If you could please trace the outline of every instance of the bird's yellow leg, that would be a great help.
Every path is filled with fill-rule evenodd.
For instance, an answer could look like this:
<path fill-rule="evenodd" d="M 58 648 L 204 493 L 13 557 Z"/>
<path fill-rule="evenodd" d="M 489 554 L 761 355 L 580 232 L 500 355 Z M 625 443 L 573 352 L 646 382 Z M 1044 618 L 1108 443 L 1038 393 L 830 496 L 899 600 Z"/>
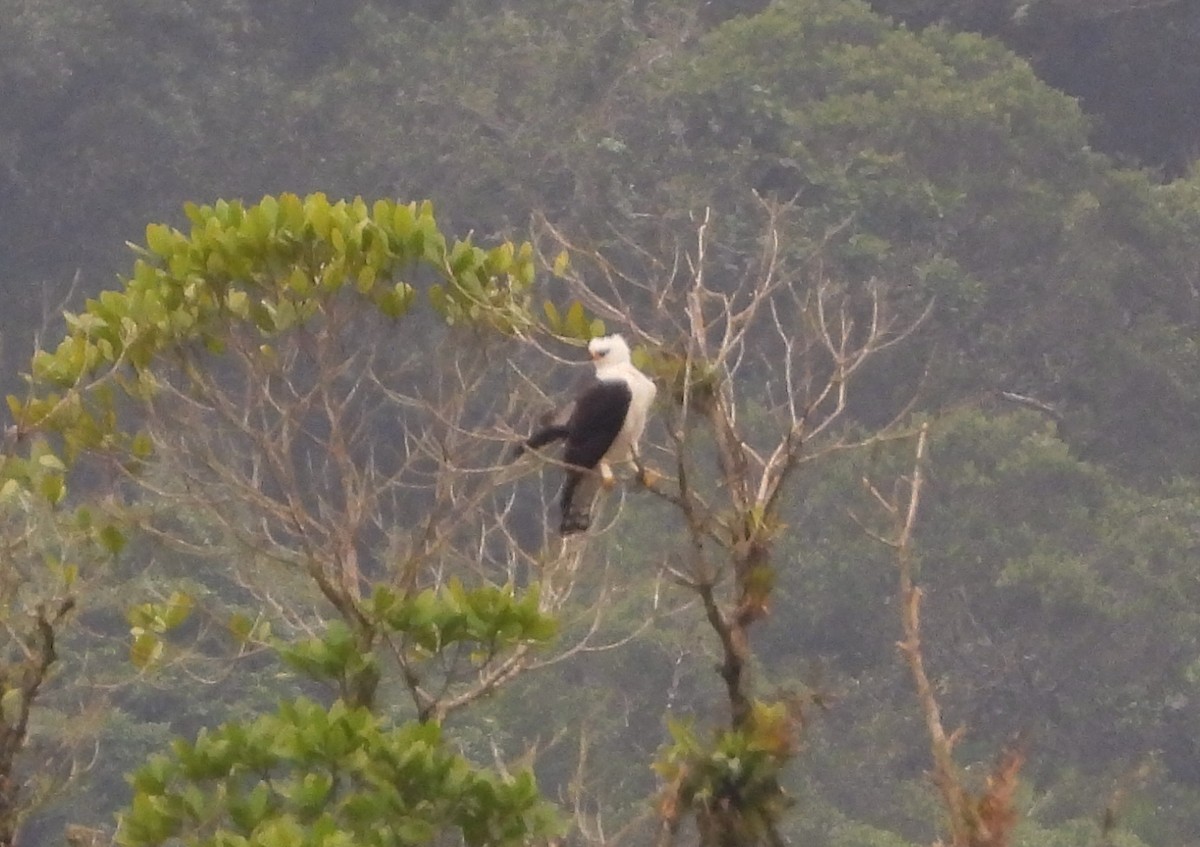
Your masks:
<path fill-rule="evenodd" d="M 644 464 L 640 456 L 635 453 L 632 458 L 632 463 L 637 473 L 637 479 L 640 484 L 647 488 L 653 488 L 662 478 L 662 474 L 649 466 Z"/>
<path fill-rule="evenodd" d="M 602 486 L 606 489 L 611 489 L 616 485 L 616 480 L 612 470 L 608 463 L 602 460 L 596 467 L 600 474 Z"/>
<path fill-rule="evenodd" d="M 651 488 L 661 480 L 662 476 L 660 472 L 648 466 L 642 466 L 639 470 L 639 480 L 644 487 Z"/>

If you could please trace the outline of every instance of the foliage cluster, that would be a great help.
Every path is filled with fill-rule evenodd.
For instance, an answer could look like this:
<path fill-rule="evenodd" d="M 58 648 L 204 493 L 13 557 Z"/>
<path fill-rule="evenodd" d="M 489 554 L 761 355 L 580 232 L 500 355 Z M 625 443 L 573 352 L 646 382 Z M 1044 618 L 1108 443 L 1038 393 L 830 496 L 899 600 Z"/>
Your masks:
<path fill-rule="evenodd" d="M 122 826 L 120 842 L 135 847 L 159 845 L 184 836 L 190 843 L 218 845 L 330 845 L 335 844 L 416 845 L 436 842 L 446 830 L 459 833 L 467 845 L 522 844 L 557 831 L 554 813 L 542 800 L 528 771 L 512 776 L 482 771 L 448 749 L 437 723 L 412 723 L 386 730 L 369 709 L 347 707 L 339 701 L 328 709 L 308 700 L 282 704 L 277 714 L 225 725 L 190 742 L 176 742 L 171 756 L 158 755 L 133 775 L 134 800 Z"/>

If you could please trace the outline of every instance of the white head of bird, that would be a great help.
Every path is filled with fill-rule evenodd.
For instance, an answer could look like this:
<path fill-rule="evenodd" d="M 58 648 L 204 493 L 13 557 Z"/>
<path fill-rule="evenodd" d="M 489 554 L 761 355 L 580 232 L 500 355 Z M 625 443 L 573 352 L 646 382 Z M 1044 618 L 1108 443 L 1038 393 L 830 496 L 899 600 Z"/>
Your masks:
<path fill-rule="evenodd" d="M 617 365 L 630 363 L 631 357 L 630 349 L 624 338 L 619 334 L 594 338 L 588 342 L 589 354 L 597 369 Z"/>

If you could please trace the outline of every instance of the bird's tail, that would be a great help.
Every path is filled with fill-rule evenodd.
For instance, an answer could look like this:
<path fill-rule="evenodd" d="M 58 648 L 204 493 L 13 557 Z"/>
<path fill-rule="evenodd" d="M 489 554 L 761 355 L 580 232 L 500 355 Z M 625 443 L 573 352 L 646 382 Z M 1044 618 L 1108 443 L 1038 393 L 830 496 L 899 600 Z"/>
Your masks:
<path fill-rule="evenodd" d="M 591 518 L 590 509 L 577 509 L 564 510 L 559 529 L 561 535 L 565 536 L 587 531 L 590 527 Z"/>
<path fill-rule="evenodd" d="M 561 508 L 560 534 L 564 536 L 586 531 L 590 528 L 592 506 L 599 487 L 592 482 L 593 474 L 584 470 L 572 471 L 568 472 L 560 502 Z"/>

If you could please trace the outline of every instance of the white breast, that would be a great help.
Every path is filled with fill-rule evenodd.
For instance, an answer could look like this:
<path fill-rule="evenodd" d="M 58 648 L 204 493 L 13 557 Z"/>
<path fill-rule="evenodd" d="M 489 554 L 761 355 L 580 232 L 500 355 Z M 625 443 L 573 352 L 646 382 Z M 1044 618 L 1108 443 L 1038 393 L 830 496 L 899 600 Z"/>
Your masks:
<path fill-rule="evenodd" d="M 623 364 L 619 367 L 619 374 L 614 374 L 625 381 L 629 385 L 631 392 L 631 400 L 623 427 L 604 457 L 607 462 L 614 463 L 630 461 L 645 427 L 650 408 L 656 395 L 656 385 L 640 371 L 630 364 Z"/>

